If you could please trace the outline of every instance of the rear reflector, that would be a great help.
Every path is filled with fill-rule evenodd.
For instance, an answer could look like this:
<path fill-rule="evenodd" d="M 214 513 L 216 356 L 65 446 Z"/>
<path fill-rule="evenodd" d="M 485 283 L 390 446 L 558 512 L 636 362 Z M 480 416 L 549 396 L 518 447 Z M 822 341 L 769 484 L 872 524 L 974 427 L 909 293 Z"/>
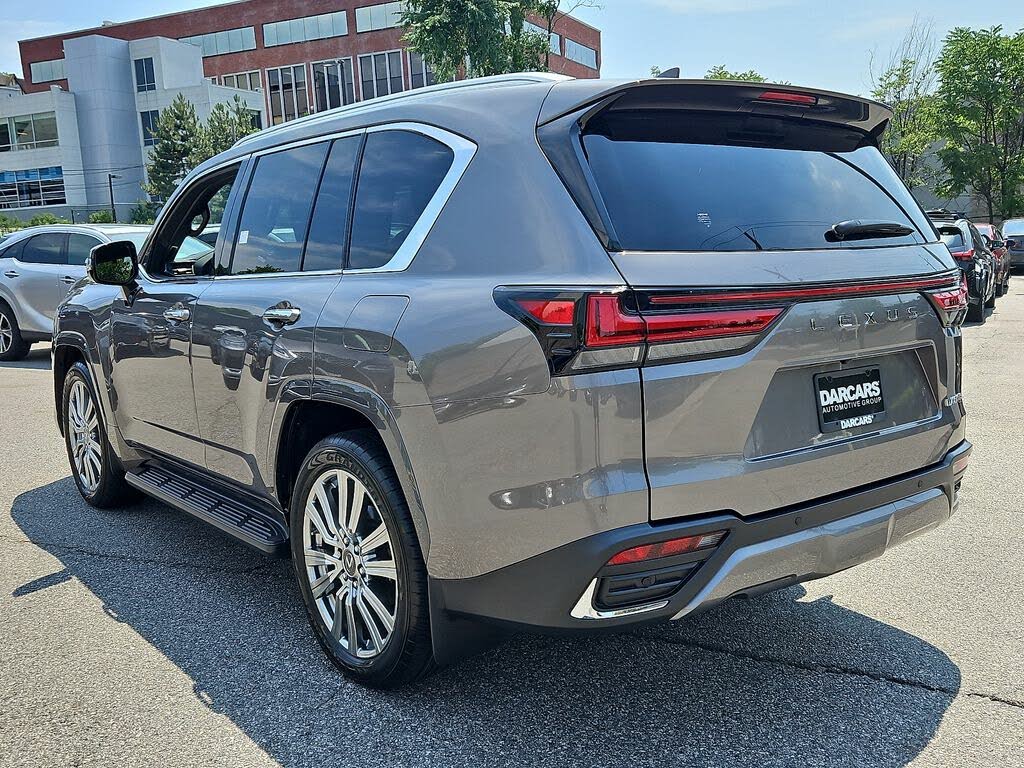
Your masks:
<path fill-rule="evenodd" d="M 954 476 L 960 474 L 966 470 L 968 466 L 970 455 L 968 454 L 957 459 L 953 464 L 952 469 Z"/>
<path fill-rule="evenodd" d="M 711 548 L 717 546 L 728 532 L 723 530 L 704 534 L 680 538 L 638 546 L 623 551 L 617 554 L 608 561 L 607 565 L 621 565 L 635 563 L 683 554 Z"/>
<path fill-rule="evenodd" d="M 764 91 L 758 98 L 759 101 L 764 101 L 809 106 L 815 106 L 818 102 L 818 97 L 812 94 L 808 94 L 778 91 Z"/>
<path fill-rule="evenodd" d="M 521 299 L 516 302 L 527 312 L 541 322 L 550 325 L 564 325 L 571 326 L 574 322 L 576 304 L 574 300 L 553 300 Z"/>

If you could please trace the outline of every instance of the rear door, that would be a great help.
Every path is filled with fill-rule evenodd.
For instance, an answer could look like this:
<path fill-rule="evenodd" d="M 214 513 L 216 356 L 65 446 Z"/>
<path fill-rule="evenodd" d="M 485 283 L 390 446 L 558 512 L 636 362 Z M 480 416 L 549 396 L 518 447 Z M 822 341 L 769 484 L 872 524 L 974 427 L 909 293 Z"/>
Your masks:
<path fill-rule="evenodd" d="M 64 232 L 44 232 L 30 238 L 23 246 L 18 255 L 5 270 L 5 276 L 17 305 L 19 323 L 23 331 L 48 334 L 52 332 L 54 312 L 62 296 L 59 286 L 59 280 L 65 270 L 65 249 L 68 235 Z"/>
<path fill-rule="evenodd" d="M 942 406 L 954 366 L 949 331 L 922 291 L 959 284 L 953 263 L 923 213 L 867 135 L 846 125 L 817 125 L 788 106 L 776 112 L 743 100 L 722 115 L 661 107 L 646 96 L 628 108 L 626 99 L 586 123 L 580 139 L 612 247 L 611 257 L 631 288 L 620 311 L 643 314 L 648 327 L 646 361 L 642 369 L 646 466 L 652 489 L 652 518 L 660 519 L 727 510 L 749 515 L 782 508 L 915 470 L 941 459 L 960 414 Z"/>
<path fill-rule="evenodd" d="M 275 419 L 284 414 L 282 404 L 311 396 L 314 328 L 328 298 L 341 279 L 349 198 L 353 182 L 353 170 L 362 139 L 362 134 L 270 152 L 257 157 L 236 227 L 229 236 L 231 244 L 212 284 L 197 303 L 193 341 L 193 374 L 200 431 L 205 442 L 207 468 L 226 479 L 268 494 L 274 476 L 264 465 L 267 444 Z"/>

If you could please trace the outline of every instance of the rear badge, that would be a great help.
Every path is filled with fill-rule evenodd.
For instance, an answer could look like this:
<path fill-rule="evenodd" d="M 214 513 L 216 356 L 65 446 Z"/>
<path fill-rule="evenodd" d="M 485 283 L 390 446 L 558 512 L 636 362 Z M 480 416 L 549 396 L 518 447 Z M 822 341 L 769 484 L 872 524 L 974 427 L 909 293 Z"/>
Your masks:
<path fill-rule="evenodd" d="M 920 310 L 914 306 L 910 306 L 903 309 L 898 308 L 885 310 L 884 314 L 880 312 L 846 313 L 830 318 L 810 318 L 810 326 L 812 331 L 823 331 L 830 327 L 838 327 L 846 329 L 858 328 L 862 326 L 871 326 L 904 321 L 914 321 L 920 317 Z"/>

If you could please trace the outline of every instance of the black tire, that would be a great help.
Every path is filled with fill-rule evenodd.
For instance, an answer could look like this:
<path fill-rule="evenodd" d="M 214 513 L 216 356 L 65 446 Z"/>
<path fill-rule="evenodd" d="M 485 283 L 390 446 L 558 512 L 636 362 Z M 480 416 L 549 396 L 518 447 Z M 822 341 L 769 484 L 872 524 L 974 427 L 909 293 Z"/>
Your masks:
<path fill-rule="evenodd" d="M 2 336 L 0 340 L 0 362 L 18 361 L 24 359 L 31 348 L 31 344 L 26 342 L 22 336 L 13 310 L 5 303 L 0 300 L 0 332 Z"/>
<path fill-rule="evenodd" d="M 334 435 L 319 442 L 308 453 L 299 470 L 291 500 L 290 532 L 293 566 L 312 629 L 322 648 L 337 667 L 355 681 L 374 688 L 394 688 L 418 680 L 435 669 L 431 640 L 426 569 L 413 522 L 396 474 L 387 453 L 375 433 L 359 430 Z M 334 637 L 314 598 L 306 563 L 306 528 L 304 524 L 306 500 L 319 479 L 336 469 L 341 469 L 363 484 L 390 537 L 389 546 L 397 571 L 394 626 L 381 651 L 371 659 L 360 658 Z"/>
<path fill-rule="evenodd" d="M 89 370 L 83 362 L 79 361 L 71 366 L 66 374 L 63 387 L 61 416 L 66 448 L 71 472 L 80 493 L 87 503 L 99 509 L 110 509 L 124 506 L 138 499 L 140 494 L 125 481 L 125 471 L 110 444 L 99 403 Z M 98 481 L 93 488 L 76 466 L 73 443 L 74 437 L 69 411 L 72 389 L 80 382 L 88 391 L 96 410 L 95 439 L 101 450 Z"/>
<path fill-rule="evenodd" d="M 994 284 L 992 290 L 990 297 L 986 300 L 984 306 L 989 309 L 994 308 L 996 304 L 996 300 L 998 292 L 998 286 Z"/>
<path fill-rule="evenodd" d="M 980 301 L 977 303 L 973 303 L 969 304 L 966 317 L 966 320 L 970 322 L 985 323 L 985 315 L 984 308 Z"/>

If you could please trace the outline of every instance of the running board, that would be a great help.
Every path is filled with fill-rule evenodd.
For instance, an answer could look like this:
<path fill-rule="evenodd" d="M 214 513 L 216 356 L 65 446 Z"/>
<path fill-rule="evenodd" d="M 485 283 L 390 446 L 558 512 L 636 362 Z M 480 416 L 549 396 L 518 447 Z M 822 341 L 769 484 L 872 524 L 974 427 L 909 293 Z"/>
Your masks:
<path fill-rule="evenodd" d="M 126 480 L 133 487 L 175 508 L 209 523 L 246 544 L 268 554 L 282 556 L 287 554 L 288 531 L 282 523 L 274 519 L 270 514 L 240 500 L 226 496 L 183 476 L 152 465 L 146 465 L 127 473 Z"/>

